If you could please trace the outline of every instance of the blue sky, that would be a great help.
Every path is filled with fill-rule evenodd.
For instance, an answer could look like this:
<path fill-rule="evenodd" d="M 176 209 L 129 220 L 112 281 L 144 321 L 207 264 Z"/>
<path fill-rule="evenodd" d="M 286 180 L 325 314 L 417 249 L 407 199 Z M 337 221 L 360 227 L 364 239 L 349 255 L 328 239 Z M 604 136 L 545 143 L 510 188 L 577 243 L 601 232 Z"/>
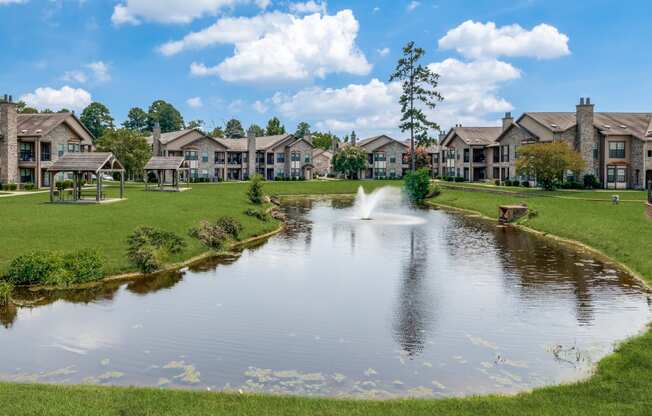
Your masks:
<path fill-rule="evenodd" d="M 105 103 L 119 122 L 133 105 L 145 108 L 156 98 L 172 102 L 188 120 L 203 119 L 210 128 L 236 116 L 246 125 L 254 122 L 264 126 L 270 116 L 279 116 L 290 131 L 304 119 L 316 129 L 344 133 L 354 129 L 362 136 L 384 132 L 403 137 L 396 129 L 398 86 L 387 81 L 404 44 L 411 39 L 428 52 L 424 61 L 441 74 L 441 91 L 447 100 L 429 116 L 446 128 L 458 122 L 468 125 L 495 125 L 504 111 L 572 111 L 580 96 L 590 96 L 600 111 L 650 111 L 652 55 L 649 51 L 652 38 L 652 3 L 645 1 L 541 1 L 537 0 L 481 1 L 385 1 L 209 0 L 0 0 L 1 92 L 20 97 L 38 107 L 81 109 L 90 99 Z"/>

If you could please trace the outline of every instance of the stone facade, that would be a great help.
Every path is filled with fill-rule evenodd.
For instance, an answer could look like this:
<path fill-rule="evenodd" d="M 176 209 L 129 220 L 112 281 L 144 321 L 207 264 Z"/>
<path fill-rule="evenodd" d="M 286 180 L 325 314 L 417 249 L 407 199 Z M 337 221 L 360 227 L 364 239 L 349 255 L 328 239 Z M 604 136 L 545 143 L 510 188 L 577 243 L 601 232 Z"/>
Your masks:
<path fill-rule="evenodd" d="M 332 163 L 333 153 L 322 149 L 318 149 L 313 152 L 313 156 L 314 174 L 320 176 L 326 176 L 332 173 Z"/>
<path fill-rule="evenodd" d="M 18 152 L 17 129 L 17 117 L 15 104 L 11 102 L 10 97 L 6 97 L 0 100 L 0 184 L 19 183 L 18 170 Z"/>
<path fill-rule="evenodd" d="M 409 162 L 406 157 L 409 153 L 409 149 L 404 143 L 385 135 L 383 135 L 362 140 L 357 144 L 367 152 L 367 162 L 364 170 L 358 173 L 358 178 L 365 179 L 401 178 L 405 171 L 409 170 Z"/>
<path fill-rule="evenodd" d="M 575 149 L 579 152 L 586 163 L 586 169 L 583 174 L 599 175 L 599 166 L 598 161 L 595 156 L 595 151 L 598 147 L 598 143 L 596 131 L 594 124 L 594 105 L 590 103 L 590 98 L 581 98 L 580 104 L 576 106 L 576 126 L 577 131 Z"/>

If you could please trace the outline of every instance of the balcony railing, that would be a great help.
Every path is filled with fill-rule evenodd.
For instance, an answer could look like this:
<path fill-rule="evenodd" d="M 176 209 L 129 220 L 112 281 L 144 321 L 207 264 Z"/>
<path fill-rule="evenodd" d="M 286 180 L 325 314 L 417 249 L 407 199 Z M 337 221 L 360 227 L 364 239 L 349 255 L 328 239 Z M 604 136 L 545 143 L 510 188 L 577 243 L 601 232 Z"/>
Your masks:
<path fill-rule="evenodd" d="M 35 158 L 34 153 L 28 152 L 20 152 L 19 156 L 20 160 L 20 161 L 27 162 L 35 161 Z"/>

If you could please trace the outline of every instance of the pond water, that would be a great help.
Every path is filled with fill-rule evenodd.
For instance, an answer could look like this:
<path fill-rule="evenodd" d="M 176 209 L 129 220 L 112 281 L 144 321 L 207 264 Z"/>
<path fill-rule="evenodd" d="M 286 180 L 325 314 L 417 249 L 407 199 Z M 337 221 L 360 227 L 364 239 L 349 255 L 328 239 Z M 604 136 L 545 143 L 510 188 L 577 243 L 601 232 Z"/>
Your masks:
<path fill-rule="evenodd" d="M 92 290 L 18 295 L 31 306 L 0 309 L 0 380 L 154 386 L 332 396 L 385 397 L 407 396 L 426 397 L 515 392 L 588 376 L 599 359 L 613 350 L 615 343 L 642 330 L 651 317 L 650 297 L 634 278 L 586 253 L 575 251 L 511 228 L 436 210 L 412 210 L 387 197 L 371 221 L 358 220 L 350 199 L 290 200 L 282 207 L 289 217 L 287 230 L 258 246 L 244 250 L 239 257 L 213 260 L 177 273 L 168 273 L 128 283 L 113 283 Z"/>

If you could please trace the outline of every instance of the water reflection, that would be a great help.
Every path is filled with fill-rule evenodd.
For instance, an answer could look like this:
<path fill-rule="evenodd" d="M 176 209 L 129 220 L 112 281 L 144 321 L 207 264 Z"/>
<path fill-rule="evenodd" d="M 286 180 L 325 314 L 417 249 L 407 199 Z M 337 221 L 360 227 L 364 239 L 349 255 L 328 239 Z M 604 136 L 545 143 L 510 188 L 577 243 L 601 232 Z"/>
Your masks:
<path fill-rule="evenodd" d="M 0 308 L 0 380 L 114 384 L 224 389 L 292 394 L 375 397 L 457 395 L 517 391 L 572 379 L 589 374 L 595 361 L 613 349 L 614 343 L 641 330 L 650 316 L 650 300 L 644 289 L 629 275 L 589 255 L 495 224 L 436 211 L 416 211 L 390 204 L 381 208 L 396 218 L 417 217 L 421 222 L 355 221 L 350 199 L 319 200 L 297 199 L 283 205 L 289 220 L 284 231 L 267 242 L 258 242 L 231 256 L 208 259 L 186 269 L 127 282 L 112 282 L 85 290 L 43 292 L 17 291 L 15 304 Z"/>

